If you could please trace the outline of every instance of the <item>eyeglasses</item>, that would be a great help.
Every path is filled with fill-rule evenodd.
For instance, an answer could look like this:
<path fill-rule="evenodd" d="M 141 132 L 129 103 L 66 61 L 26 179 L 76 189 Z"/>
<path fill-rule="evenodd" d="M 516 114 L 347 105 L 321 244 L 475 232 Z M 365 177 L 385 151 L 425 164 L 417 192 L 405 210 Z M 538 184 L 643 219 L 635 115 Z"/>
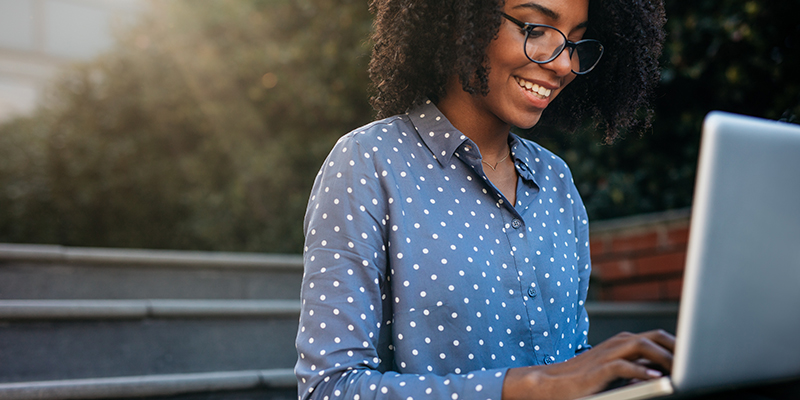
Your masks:
<path fill-rule="evenodd" d="M 580 75 L 590 72 L 598 63 L 604 51 L 603 45 L 599 41 L 592 39 L 586 39 L 575 42 L 569 41 L 561 31 L 554 27 L 547 25 L 522 22 L 504 13 L 504 17 L 518 26 L 525 31 L 525 38 L 524 51 L 527 58 L 531 61 L 538 64 L 546 64 L 556 59 L 564 50 L 568 48 L 573 73 Z"/>

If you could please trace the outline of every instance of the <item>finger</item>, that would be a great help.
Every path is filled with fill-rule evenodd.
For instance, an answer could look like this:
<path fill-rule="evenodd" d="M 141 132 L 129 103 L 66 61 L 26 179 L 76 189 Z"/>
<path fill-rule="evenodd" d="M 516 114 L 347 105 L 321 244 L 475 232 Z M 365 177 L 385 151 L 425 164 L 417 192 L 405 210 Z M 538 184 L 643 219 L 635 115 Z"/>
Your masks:
<path fill-rule="evenodd" d="M 637 335 L 629 340 L 627 344 L 626 353 L 622 358 L 628 361 L 635 362 L 642 358 L 652 363 L 659 365 L 666 371 L 671 371 L 673 357 L 673 353 L 668 349 L 653 341 L 646 335 Z"/>
<path fill-rule="evenodd" d="M 659 329 L 641 333 L 647 337 L 654 342 L 669 350 L 670 352 L 674 353 L 675 343 L 675 336 L 663 330 Z"/>
<path fill-rule="evenodd" d="M 665 331 L 656 330 L 638 334 L 623 332 L 618 334 L 581 355 L 585 357 L 595 359 L 601 363 L 612 361 L 616 359 L 624 359 L 628 361 L 633 361 L 644 358 L 648 362 L 658 365 L 664 371 L 671 371 L 672 361 L 672 348 L 674 348 L 674 337 Z"/>
<path fill-rule="evenodd" d="M 638 364 L 650 369 L 653 369 L 659 371 L 663 374 L 668 374 L 671 372 L 670 371 L 658 364 L 656 364 L 648 360 L 644 359 L 640 359 L 635 361 Z"/>
<path fill-rule="evenodd" d="M 642 358 L 653 361 L 646 355 L 654 355 L 658 358 L 662 358 L 667 354 L 673 354 L 670 349 L 660 344 L 651 338 L 660 336 L 657 331 L 651 331 L 640 334 L 632 334 L 623 332 L 602 343 L 593 349 L 601 350 L 612 359 L 617 358 L 623 358 L 632 361 Z"/>
<path fill-rule="evenodd" d="M 612 380 L 618 378 L 624 378 L 634 380 L 641 380 L 639 381 L 654 379 L 664 375 L 659 371 L 652 369 L 640 364 L 625 360 L 619 359 L 610 363 L 607 370 L 612 374 L 608 379 Z"/>

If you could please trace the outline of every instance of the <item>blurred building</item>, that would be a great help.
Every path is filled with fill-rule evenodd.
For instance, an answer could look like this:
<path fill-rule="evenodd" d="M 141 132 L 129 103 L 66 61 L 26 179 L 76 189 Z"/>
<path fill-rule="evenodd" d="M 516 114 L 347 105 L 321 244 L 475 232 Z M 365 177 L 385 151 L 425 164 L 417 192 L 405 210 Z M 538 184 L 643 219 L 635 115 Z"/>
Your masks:
<path fill-rule="evenodd" d="M 35 107 L 45 86 L 57 75 L 60 68 L 72 62 L 89 59 L 112 46 L 114 28 L 132 19 L 143 6 L 143 0 L 1 0 L 0 5 L 0 122 L 13 116 L 31 112 Z"/>

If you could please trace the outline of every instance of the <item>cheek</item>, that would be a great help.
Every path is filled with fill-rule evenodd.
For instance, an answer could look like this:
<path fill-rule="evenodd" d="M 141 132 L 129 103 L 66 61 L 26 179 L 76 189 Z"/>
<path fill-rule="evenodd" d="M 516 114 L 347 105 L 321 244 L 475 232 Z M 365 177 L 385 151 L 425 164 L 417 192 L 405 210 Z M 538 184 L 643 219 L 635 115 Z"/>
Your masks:
<path fill-rule="evenodd" d="M 522 42 L 514 38 L 507 30 L 501 29 L 496 38 L 489 45 L 486 52 L 491 70 L 503 70 L 507 71 L 527 66 L 530 62 L 524 54 L 524 50 Z"/>

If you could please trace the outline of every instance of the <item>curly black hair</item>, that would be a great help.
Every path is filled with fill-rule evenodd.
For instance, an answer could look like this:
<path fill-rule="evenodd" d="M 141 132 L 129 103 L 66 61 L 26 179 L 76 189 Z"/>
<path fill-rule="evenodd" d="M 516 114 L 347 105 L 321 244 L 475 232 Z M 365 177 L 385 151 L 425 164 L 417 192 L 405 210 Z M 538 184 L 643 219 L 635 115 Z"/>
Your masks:
<path fill-rule="evenodd" d="M 501 24 L 504 0 L 372 0 L 369 7 L 375 15 L 373 39 L 374 45 L 369 71 L 376 94 L 370 99 L 380 118 L 402 113 L 425 97 L 436 101 L 445 94 L 445 85 L 451 76 L 458 75 L 465 91 L 474 95 L 486 95 L 488 91 L 487 45 L 495 38 Z M 585 36 L 600 40 L 606 49 L 602 60 L 591 73 L 576 78 L 545 111 L 540 124 L 557 126 L 566 130 L 574 130 L 588 117 L 592 117 L 599 128 L 605 128 L 606 142 L 612 142 L 623 129 L 640 129 L 649 126 L 652 116 L 649 105 L 653 91 L 659 80 L 658 60 L 665 37 L 664 26 L 666 20 L 662 0 L 590 0 L 589 5 L 589 28 Z"/>

